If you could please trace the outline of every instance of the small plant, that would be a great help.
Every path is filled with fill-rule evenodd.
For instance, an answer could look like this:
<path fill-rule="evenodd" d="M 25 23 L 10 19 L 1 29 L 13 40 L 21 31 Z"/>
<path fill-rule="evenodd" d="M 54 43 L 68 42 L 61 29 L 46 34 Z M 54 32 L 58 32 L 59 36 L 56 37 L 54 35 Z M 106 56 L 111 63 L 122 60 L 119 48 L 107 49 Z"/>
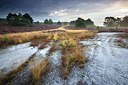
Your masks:
<path fill-rule="evenodd" d="M 66 40 L 62 40 L 60 44 L 60 46 L 65 47 L 67 46 L 68 41 Z"/>
<path fill-rule="evenodd" d="M 68 41 L 68 45 L 69 47 L 73 47 L 77 45 L 77 44 L 76 40 L 70 38 Z"/>
<path fill-rule="evenodd" d="M 85 56 L 82 55 L 80 50 L 78 49 L 80 48 L 74 48 L 73 50 L 73 54 L 79 67 L 83 67 L 85 62 L 86 61 Z"/>
<path fill-rule="evenodd" d="M 64 79 L 67 79 L 69 72 L 71 69 L 73 65 L 73 63 L 76 63 L 74 62 L 75 60 L 74 56 L 70 53 L 67 53 L 66 55 L 62 57 L 62 61 L 63 69 L 63 75 Z"/>
<path fill-rule="evenodd" d="M 54 41 L 58 41 L 59 39 L 59 37 L 57 33 L 53 35 L 53 39 Z"/>

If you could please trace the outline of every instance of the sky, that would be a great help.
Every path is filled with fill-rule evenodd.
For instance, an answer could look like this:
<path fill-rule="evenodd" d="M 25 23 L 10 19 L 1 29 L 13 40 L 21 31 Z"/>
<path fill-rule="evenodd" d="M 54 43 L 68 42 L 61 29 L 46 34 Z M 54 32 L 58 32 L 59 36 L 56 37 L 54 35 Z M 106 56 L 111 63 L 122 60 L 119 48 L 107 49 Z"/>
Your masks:
<path fill-rule="evenodd" d="M 68 21 L 75 20 L 79 17 L 86 19 L 90 18 L 91 19 L 94 21 L 95 25 L 99 25 L 102 26 L 103 24 L 104 18 L 108 16 L 118 17 L 122 17 L 126 15 L 128 15 L 128 0 L 0 0 L 0 18 L 5 18 L 9 12 L 14 13 L 28 13 L 33 17 L 34 21 L 41 21 L 43 22 L 46 18 L 50 18 L 54 21 Z"/>

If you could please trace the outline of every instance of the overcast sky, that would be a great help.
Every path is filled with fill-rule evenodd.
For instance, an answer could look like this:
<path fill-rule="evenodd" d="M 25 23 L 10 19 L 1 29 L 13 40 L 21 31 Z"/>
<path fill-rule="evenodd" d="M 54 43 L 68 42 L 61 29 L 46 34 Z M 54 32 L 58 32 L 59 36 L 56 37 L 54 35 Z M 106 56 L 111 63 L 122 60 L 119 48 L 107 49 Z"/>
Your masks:
<path fill-rule="evenodd" d="M 96 25 L 103 25 L 103 21 L 106 16 L 122 17 L 123 16 L 128 15 L 128 0 L 0 0 L 0 17 L 6 17 L 6 16 L 9 12 L 16 13 L 20 13 L 18 12 L 24 13 L 26 12 L 30 14 L 34 19 L 34 21 L 42 21 L 47 18 L 50 18 L 54 20 L 52 21 L 59 21 L 57 20 L 64 21 L 68 21 L 75 20 L 79 17 L 86 19 L 90 18 L 94 21 Z"/>

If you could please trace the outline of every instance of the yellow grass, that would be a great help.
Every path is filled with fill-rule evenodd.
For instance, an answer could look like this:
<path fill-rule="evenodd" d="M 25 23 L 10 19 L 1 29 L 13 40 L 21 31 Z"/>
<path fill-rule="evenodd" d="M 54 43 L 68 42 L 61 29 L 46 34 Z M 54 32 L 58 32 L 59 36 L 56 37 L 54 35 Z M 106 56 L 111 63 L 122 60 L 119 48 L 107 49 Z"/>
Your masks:
<path fill-rule="evenodd" d="M 46 58 L 44 59 L 39 61 L 35 63 L 35 64 L 32 68 L 32 72 L 33 78 L 36 80 L 34 81 L 39 81 L 41 79 L 41 75 L 45 72 L 46 72 L 46 71 L 48 68 L 49 62 L 48 58 Z"/>
<path fill-rule="evenodd" d="M 34 39 L 43 38 L 45 37 L 46 38 L 46 42 L 40 44 L 39 48 L 44 48 L 44 46 L 47 42 L 47 40 L 54 40 L 55 42 L 55 43 L 51 49 L 51 51 L 55 51 L 59 45 L 62 49 L 62 55 L 63 53 L 62 62 L 63 73 L 64 79 L 66 79 L 74 63 L 75 64 L 79 66 L 79 67 L 83 67 L 85 63 L 86 59 L 86 58 L 82 53 L 82 51 L 79 45 L 79 41 L 82 39 L 84 39 L 92 37 L 95 35 L 95 32 L 86 30 L 67 30 L 62 27 L 63 28 L 59 28 L 59 30 L 65 30 L 65 32 L 61 33 L 62 32 L 49 33 L 46 31 L 42 32 L 42 31 L 31 32 L 19 33 L 15 33 L 3 35 L 0 35 L 0 41 L 7 43 L 9 42 L 14 43 L 20 43 L 29 41 Z M 30 64 L 32 74 L 33 78 L 34 79 L 37 84 L 39 80 L 40 82 L 41 76 L 41 75 L 45 73 L 48 68 L 49 62 L 48 58 L 46 56 L 46 58 L 39 60 L 32 60 Z M 37 43 L 32 44 L 34 45 L 38 45 L 38 41 Z M 57 41 L 59 42 L 56 42 Z"/>
<path fill-rule="evenodd" d="M 55 41 L 59 40 L 59 37 L 57 33 L 53 35 L 53 40 Z"/>
<path fill-rule="evenodd" d="M 67 77 L 73 65 L 74 64 L 75 64 L 79 67 L 82 68 L 80 67 L 84 67 L 84 65 L 87 60 L 85 56 L 83 55 L 81 46 L 79 45 L 79 41 L 82 39 L 84 39 L 92 37 L 95 35 L 95 32 L 84 30 L 85 31 L 79 30 L 77 30 L 73 31 L 71 30 L 69 31 L 59 37 L 63 37 L 62 38 L 60 42 L 61 47 L 62 45 L 62 51 L 63 55 L 62 60 L 63 75 L 64 79 L 67 79 Z"/>
<path fill-rule="evenodd" d="M 8 34 L 0 35 L 0 43 L 3 45 L 13 44 L 17 44 L 27 42 L 33 40 L 34 39 L 45 38 L 49 39 L 47 38 L 52 36 L 48 33 L 44 33 L 41 31 L 33 31 L 35 32 L 30 32 L 18 33 L 14 33 Z"/>

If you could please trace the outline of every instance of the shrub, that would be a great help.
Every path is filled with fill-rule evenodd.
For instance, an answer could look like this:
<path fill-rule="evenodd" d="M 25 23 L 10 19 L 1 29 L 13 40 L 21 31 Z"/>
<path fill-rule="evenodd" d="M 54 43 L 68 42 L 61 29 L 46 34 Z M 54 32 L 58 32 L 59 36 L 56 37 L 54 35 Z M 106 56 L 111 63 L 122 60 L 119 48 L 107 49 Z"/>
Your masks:
<path fill-rule="evenodd" d="M 56 41 L 58 41 L 59 37 L 58 34 L 54 34 L 53 36 L 53 40 Z"/>
<path fill-rule="evenodd" d="M 77 44 L 76 40 L 70 38 L 68 41 L 68 45 L 69 47 L 73 47 L 77 45 Z"/>

